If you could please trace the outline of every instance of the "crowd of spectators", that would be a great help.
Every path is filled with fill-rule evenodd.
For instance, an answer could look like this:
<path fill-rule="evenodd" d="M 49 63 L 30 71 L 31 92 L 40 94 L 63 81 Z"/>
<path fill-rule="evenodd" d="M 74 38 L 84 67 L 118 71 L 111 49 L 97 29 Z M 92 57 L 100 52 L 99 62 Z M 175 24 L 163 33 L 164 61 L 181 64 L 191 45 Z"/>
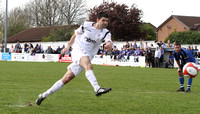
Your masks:
<path fill-rule="evenodd" d="M 56 47 L 58 48 L 54 49 L 50 46 L 49 46 L 45 49 L 42 48 L 44 47 L 40 44 L 36 44 L 34 47 L 32 43 L 29 43 L 25 42 L 23 48 L 22 47 L 20 43 L 18 41 L 15 45 L 11 45 L 10 49 L 9 47 L 9 52 L 12 53 L 27 53 L 32 55 L 39 54 L 39 53 L 42 54 L 44 53 L 49 54 L 60 54 L 62 53 L 62 49 L 66 48 L 65 47 L 65 45 L 63 45 L 63 47 L 58 46 Z M 66 54 L 70 54 L 72 49 L 70 48 Z"/>
<path fill-rule="evenodd" d="M 156 42 L 152 44 L 148 44 L 148 42 L 144 42 L 144 44 L 141 40 L 138 45 L 136 42 L 136 40 L 133 44 L 128 42 L 119 49 L 115 46 L 113 48 L 111 52 L 107 52 L 105 48 L 104 50 L 104 45 L 100 47 L 100 48 L 97 54 L 102 56 L 105 55 L 110 55 L 112 60 L 117 61 L 129 61 L 131 55 L 133 57 L 135 62 L 139 62 L 138 61 L 139 56 L 144 56 L 145 58 L 145 67 L 157 67 L 159 68 L 165 65 L 164 67 L 172 68 L 174 65 L 174 58 L 172 54 L 172 51 L 169 51 L 168 58 L 164 59 L 164 55 L 166 47 L 167 48 L 171 48 L 172 50 L 174 46 L 169 41 L 166 43 L 162 41 Z M 189 46 L 188 49 L 196 58 L 200 58 L 200 53 L 197 48 L 197 46 L 195 46 L 194 50 L 192 46 Z"/>
<path fill-rule="evenodd" d="M 169 40 L 167 43 L 161 41 L 149 44 L 147 43 L 149 42 L 144 42 L 144 43 L 141 41 L 137 44 L 136 40 L 134 43 L 130 43 L 128 42 L 119 49 L 118 50 L 117 46 L 113 46 L 113 47 L 112 51 L 108 52 L 104 47 L 105 44 L 99 48 L 97 55 L 101 55 L 102 58 L 104 54 L 105 55 L 110 55 L 112 60 L 117 61 L 129 61 L 131 56 L 133 57 L 135 62 L 139 62 L 138 61 L 139 56 L 144 56 L 145 58 L 145 63 L 146 63 L 145 67 L 162 67 L 160 66 L 164 63 L 163 62 L 167 63 L 168 68 L 169 67 L 173 67 L 174 62 L 174 58 L 171 51 L 170 53 L 169 51 L 169 56 L 167 59 L 167 61 L 164 61 L 164 58 L 165 48 L 173 48 L 173 45 L 172 45 Z M 29 43 L 25 42 L 22 47 L 21 45 L 18 41 L 15 45 L 11 45 L 10 49 L 9 47 L 9 52 L 12 53 L 28 53 L 32 55 L 35 55 L 36 53 L 57 54 L 61 54 L 63 49 L 65 48 L 65 45 L 61 46 L 63 47 L 58 46 L 56 47 L 58 48 L 54 49 L 50 46 L 49 46 L 45 49 L 42 48 L 44 47 L 40 44 L 36 44 L 34 47 L 32 43 Z M 196 45 L 193 49 L 193 46 L 188 46 L 186 49 L 190 52 L 192 53 L 195 58 L 200 58 L 200 53 Z M 1 52 L 5 51 L 4 50 L 4 48 L 3 41 L 0 45 Z M 72 48 L 71 48 L 65 53 L 71 55 L 71 52 Z"/>
<path fill-rule="evenodd" d="M 105 46 L 101 46 L 98 52 L 98 55 L 101 55 L 101 58 L 104 55 L 110 55 L 113 60 L 116 61 L 128 61 L 130 60 L 130 56 L 133 56 L 135 62 L 138 62 L 139 60 L 139 56 L 145 56 L 146 67 L 160 67 L 160 64 L 157 64 L 157 61 L 163 61 L 163 57 L 164 51 L 162 48 L 165 44 L 163 46 L 163 43 L 159 42 L 156 44 L 159 45 L 154 47 L 154 44 L 148 44 L 148 42 L 142 43 L 144 42 L 140 41 L 139 45 L 135 42 L 133 44 L 128 42 L 126 42 L 126 44 L 122 46 L 120 50 L 115 46 L 113 48 L 111 52 L 107 52 L 106 49 L 102 48 Z M 156 48 L 155 47 L 159 48 L 159 52 L 153 51 L 152 48 Z M 154 58 L 156 55 L 156 59 Z M 160 50 L 161 49 L 161 52 Z"/>

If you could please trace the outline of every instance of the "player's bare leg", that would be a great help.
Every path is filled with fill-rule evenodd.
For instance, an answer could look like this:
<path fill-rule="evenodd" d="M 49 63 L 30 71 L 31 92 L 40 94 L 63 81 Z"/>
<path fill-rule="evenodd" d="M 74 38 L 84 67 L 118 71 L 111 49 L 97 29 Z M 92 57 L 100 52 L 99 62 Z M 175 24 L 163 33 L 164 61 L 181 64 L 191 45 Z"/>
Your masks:
<path fill-rule="evenodd" d="M 100 95 L 108 92 L 111 91 L 111 88 L 104 88 L 99 86 L 93 71 L 93 68 L 90 60 L 88 56 L 83 56 L 80 60 L 80 65 L 86 70 L 85 74 L 86 78 L 87 78 L 93 87 L 95 92 L 96 96 L 100 96 Z"/>
<path fill-rule="evenodd" d="M 45 98 L 49 95 L 59 90 L 67 83 L 74 78 L 75 78 L 75 76 L 71 70 L 69 69 L 63 77 L 63 78 L 59 80 L 49 89 L 45 92 L 40 94 L 39 95 L 37 101 L 36 99 L 36 104 L 39 105 L 40 105 Z"/>

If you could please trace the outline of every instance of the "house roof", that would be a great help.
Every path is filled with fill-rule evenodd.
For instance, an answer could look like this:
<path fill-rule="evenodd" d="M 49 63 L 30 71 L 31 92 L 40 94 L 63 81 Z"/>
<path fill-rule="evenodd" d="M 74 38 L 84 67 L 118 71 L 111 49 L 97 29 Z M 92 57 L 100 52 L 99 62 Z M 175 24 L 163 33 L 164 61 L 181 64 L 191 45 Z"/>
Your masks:
<path fill-rule="evenodd" d="M 55 26 L 41 27 L 31 28 L 23 31 L 19 33 L 8 38 L 7 41 L 9 43 L 13 43 L 18 41 L 21 42 L 39 42 L 43 39 L 42 38 L 48 35 L 54 30 L 59 29 L 63 29 L 68 28 L 66 27 L 71 25 L 66 25 L 64 26 Z M 70 26 L 73 28 L 77 27 L 77 25 L 72 25 L 74 26 Z"/>
<path fill-rule="evenodd" d="M 199 24 L 200 26 L 200 17 L 192 16 L 183 16 L 175 15 L 171 15 L 168 19 L 161 24 L 156 30 L 157 31 L 163 26 L 170 20 L 173 18 L 174 18 L 180 22 L 186 27 L 192 30 L 195 29 Z"/>

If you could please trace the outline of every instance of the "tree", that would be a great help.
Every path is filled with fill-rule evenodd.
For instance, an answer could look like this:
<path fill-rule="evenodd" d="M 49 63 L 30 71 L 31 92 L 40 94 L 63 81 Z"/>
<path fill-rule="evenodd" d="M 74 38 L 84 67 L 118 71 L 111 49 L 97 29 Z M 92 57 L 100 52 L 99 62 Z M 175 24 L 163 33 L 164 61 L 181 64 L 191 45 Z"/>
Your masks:
<path fill-rule="evenodd" d="M 29 18 L 33 25 L 34 26 L 52 26 L 59 25 L 61 23 L 62 25 L 62 20 L 59 16 L 59 12 L 58 5 L 59 0 L 34 0 L 30 2 L 26 5 L 27 13 L 28 11 L 30 15 L 28 16 L 31 18 Z"/>
<path fill-rule="evenodd" d="M 0 13 L 0 20 L 1 18 L 0 23 L 0 42 L 4 41 L 3 40 L 4 35 L 5 21 L 4 17 L 6 17 L 2 15 L 4 14 L 1 12 Z"/>
<path fill-rule="evenodd" d="M 129 41 L 144 39 L 144 38 L 146 35 L 140 31 L 140 26 L 142 23 L 141 19 L 142 13 L 142 11 L 138 9 L 134 6 L 134 3 L 129 9 L 127 5 L 123 4 L 118 4 L 114 2 L 110 3 L 106 2 L 104 2 L 99 6 L 89 10 L 89 20 L 92 21 L 96 21 L 97 14 L 102 11 L 108 13 L 108 14 L 110 18 L 110 23 L 108 27 L 108 28 L 111 32 L 114 39 L 115 40 L 120 41 L 118 40 Z"/>
<path fill-rule="evenodd" d="M 153 27 L 148 24 L 142 24 L 140 27 L 140 29 L 142 33 L 146 33 L 146 38 L 145 36 L 144 40 L 156 40 L 156 34 Z"/>
<path fill-rule="evenodd" d="M 26 5 L 26 9 L 28 13 L 29 11 L 29 19 L 33 26 L 52 26 L 68 24 L 80 23 L 80 21 L 84 20 L 86 16 L 87 15 L 83 15 L 86 13 L 85 2 L 84 0 L 34 0 L 32 1 Z"/>
<path fill-rule="evenodd" d="M 8 16 L 8 23 L 7 32 L 8 30 L 7 36 L 9 37 L 18 33 L 29 28 L 30 26 L 26 18 L 26 16 L 24 12 L 20 7 L 17 7 L 12 10 L 10 12 Z"/>
<path fill-rule="evenodd" d="M 66 20 L 66 24 L 69 24 L 67 25 L 75 23 L 78 24 L 82 23 L 85 19 L 86 21 L 86 15 L 85 15 L 87 11 L 86 5 L 85 4 L 85 0 L 60 0 L 59 5 L 59 10 L 60 10 L 62 17 L 63 15 L 64 20 Z"/>
<path fill-rule="evenodd" d="M 194 31 L 186 31 L 184 32 L 174 32 L 171 34 L 169 36 L 166 40 L 166 41 L 169 40 L 172 42 L 180 42 L 182 44 L 199 44 L 200 42 L 200 34 L 198 32 Z"/>
<path fill-rule="evenodd" d="M 4 39 L 5 23 L 5 14 L 4 9 L 5 11 L 5 6 L 2 1 L 3 0 L 0 0 L 0 41 L 1 43 Z"/>

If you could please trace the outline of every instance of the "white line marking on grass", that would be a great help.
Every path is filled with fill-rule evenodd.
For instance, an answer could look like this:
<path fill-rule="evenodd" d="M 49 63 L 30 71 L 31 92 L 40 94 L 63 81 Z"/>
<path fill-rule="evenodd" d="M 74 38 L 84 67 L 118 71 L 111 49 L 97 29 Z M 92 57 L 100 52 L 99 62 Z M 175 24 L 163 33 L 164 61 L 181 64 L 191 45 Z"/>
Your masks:
<path fill-rule="evenodd" d="M 6 105 L 4 106 L 11 107 L 27 107 L 27 105 Z"/>

